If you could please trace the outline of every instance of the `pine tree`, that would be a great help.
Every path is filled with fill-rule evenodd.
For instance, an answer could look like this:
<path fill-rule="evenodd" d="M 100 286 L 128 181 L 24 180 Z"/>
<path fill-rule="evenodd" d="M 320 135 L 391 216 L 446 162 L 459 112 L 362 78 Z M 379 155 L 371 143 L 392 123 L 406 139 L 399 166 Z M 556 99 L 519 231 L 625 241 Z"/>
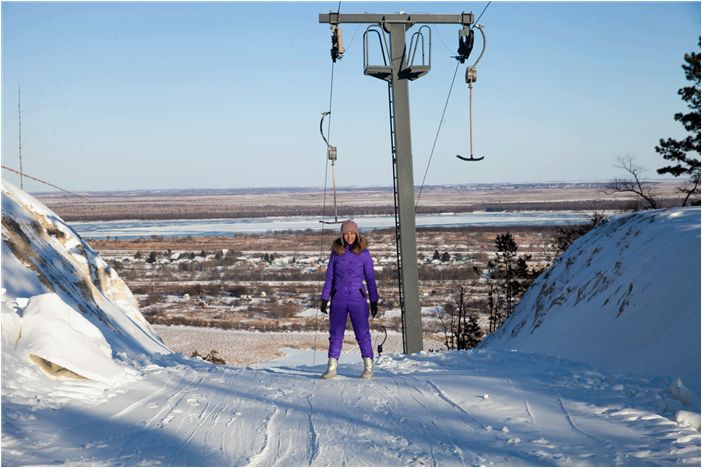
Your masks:
<path fill-rule="evenodd" d="M 467 327 L 465 331 L 466 333 L 465 345 L 466 349 L 470 349 L 476 347 L 480 343 L 482 339 L 484 334 L 477 320 L 476 314 L 469 314 Z"/>
<path fill-rule="evenodd" d="M 672 163 L 657 170 L 658 174 L 670 174 L 676 177 L 683 175 L 690 177 L 688 183 L 680 189 L 686 195 L 681 206 L 686 205 L 691 196 L 700 193 L 700 52 L 692 52 L 684 55 L 685 63 L 682 65 L 686 78 L 691 84 L 679 89 L 678 93 L 690 111 L 686 113 L 681 112 L 674 114 L 674 119 L 682 124 L 688 134 L 685 138 L 678 140 L 672 138 L 660 139 L 659 143 L 654 150 Z M 700 204 L 698 199 L 695 204 Z"/>
<path fill-rule="evenodd" d="M 497 267 L 502 277 L 502 291 L 505 303 L 506 313 L 507 316 L 511 315 L 516 291 L 515 271 L 517 259 L 517 255 L 518 247 L 511 233 L 507 233 L 498 235 L 495 240 L 495 244 L 497 252 L 496 259 Z"/>
<path fill-rule="evenodd" d="M 507 232 L 496 237 L 495 244 L 497 252 L 494 262 L 490 262 L 489 266 L 493 267 L 492 277 L 496 282 L 496 286 L 490 288 L 488 302 L 490 309 L 490 329 L 496 328 L 511 315 L 516 305 L 521 297 L 533 280 L 535 274 L 528 268 L 528 262 L 532 257 L 528 255 L 518 256 L 518 247 L 511 233 Z"/>

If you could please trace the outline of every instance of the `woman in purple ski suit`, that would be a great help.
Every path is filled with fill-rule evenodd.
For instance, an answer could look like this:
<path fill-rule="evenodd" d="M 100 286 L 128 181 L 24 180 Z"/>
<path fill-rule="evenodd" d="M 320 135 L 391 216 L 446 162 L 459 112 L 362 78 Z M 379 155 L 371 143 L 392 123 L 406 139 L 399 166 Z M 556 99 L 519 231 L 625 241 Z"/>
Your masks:
<path fill-rule="evenodd" d="M 331 300 L 330 314 L 328 364 L 327 370 L 322 376 L 323 380 L 336 376 L 337 361 L 340 355 L 348 316 L 350 316 L 356 339 L 359 345 L 364 364 L 364 369 L 361 378 L 370 379 L 373 371 L 373 353 L 369 323 L 369 310 L 367 297 L 370 301 L 370 312 L 374 318 L 377 313 L 378 294 L 371 255 L 367 249 L 367 241 L 358 231 L 357 223 L 349 219 L 341 225 L 340 236 L 333 242 L 326 274 L 326 278 L 321 297 L 321 312 L 327 314 L 327 306 Z M 367 286 L 368 294 L 363 284 L 364 279 Z"/>

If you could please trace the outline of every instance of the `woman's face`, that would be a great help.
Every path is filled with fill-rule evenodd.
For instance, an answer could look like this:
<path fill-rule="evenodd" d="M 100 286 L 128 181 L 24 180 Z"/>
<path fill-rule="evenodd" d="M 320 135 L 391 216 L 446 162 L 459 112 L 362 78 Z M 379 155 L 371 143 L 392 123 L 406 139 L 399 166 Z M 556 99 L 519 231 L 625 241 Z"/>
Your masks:
<path fill-rule="evenodd" d="M 355 242 L 356 238 L 356 233 L 351 231 L 349 231 L 343 233 L 343 238 L 346 244 L 351 245 Z"/>

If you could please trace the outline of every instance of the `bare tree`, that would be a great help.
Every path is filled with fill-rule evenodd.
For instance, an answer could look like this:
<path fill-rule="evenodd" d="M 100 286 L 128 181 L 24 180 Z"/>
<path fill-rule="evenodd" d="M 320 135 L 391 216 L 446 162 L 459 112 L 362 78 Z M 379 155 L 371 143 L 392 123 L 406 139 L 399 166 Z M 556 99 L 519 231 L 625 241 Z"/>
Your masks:
<path fill-rule="evenodd" d="M 615 178 L 606 191 L 609 193 L 626 192 L 632 193 L 638 196 L 646 202 L 649 209 L 657 209 L 657 204 L 656 200 L 657 194 L 654 189 L 652 183 L 644 179 L 642 174 L 645 170 L 642 166 L 638 165 L 630 155 L 624 157 L 617 157 L 618 164 L 613 165 L 616 168 L 622 169 L 629 174 L 630 178 Z"/>
<path fill-rule="evenodd" d="M 571 225 L 559 227 L 554 235 L 552 247 L 554 248 L 554 257 L 558 257 L 564 253 L 572 244 L 576 239 L 587 233 L 591 230 L 607 222 L 607 217 L 603 214 L 596 212 L 594 212 L 588 224 L 576 225 Z"/>
<path fill-rule="evenodd" d="M 453 287 L 453 294 L 452 301 L 446 303 L 443 307 L 439 308 L 439 316 L 444 332 L 444 343 L 448 349 L 456 349 L 460 350 L 473 348 L 479 344 L 484 334 L 478 323 L 476 315 L 469 312 L 466 296 L 468 292 L 467 287 L 457 283 Z"/>

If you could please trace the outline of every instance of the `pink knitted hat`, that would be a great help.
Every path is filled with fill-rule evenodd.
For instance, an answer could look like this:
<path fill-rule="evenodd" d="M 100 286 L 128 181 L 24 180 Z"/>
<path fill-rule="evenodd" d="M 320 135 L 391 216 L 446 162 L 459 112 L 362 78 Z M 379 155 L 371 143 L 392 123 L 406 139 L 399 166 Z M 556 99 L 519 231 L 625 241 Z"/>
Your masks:
<path fill-rule="evenodd" d="M 344 222 L 343 222 L 340 229 L 340 234 L 342 235 L 346 232 L 353 232 L 357 234 L 358 234 L 358 227 L 356 223 L 352 220 L 348 220 Z"/>

